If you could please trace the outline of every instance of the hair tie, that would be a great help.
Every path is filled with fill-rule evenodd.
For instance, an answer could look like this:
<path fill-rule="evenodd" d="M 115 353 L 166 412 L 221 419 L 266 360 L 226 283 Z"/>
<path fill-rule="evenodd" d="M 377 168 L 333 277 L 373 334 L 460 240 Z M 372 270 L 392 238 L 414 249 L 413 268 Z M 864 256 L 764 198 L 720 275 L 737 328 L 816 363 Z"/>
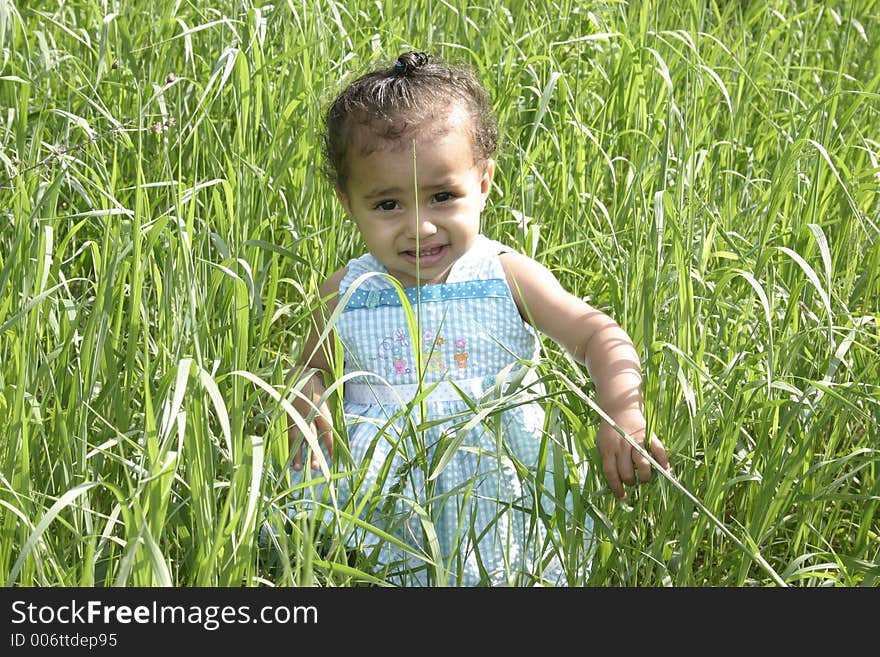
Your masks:
<path fill-rule="evenodd" d="M 398 56 L 393 66 L 393 73 L 401 77 L 406 76 L 413 71 L 425 65 L 429 59 L 429 55 L 423 52 L 409 51 Z"/>

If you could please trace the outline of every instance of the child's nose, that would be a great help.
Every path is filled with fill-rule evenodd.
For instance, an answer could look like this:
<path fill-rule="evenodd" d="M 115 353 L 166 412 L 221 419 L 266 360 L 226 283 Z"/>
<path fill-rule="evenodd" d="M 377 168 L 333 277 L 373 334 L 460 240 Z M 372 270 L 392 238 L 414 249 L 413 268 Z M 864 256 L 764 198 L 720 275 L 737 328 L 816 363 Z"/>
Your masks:
<path fill-rule="evenodd" d="M 433 235 L 437 232 L 437 227 L 431 220 L 429 216 L 421 214 L 416 218 L 414 218 L 410 225 L 410 237 L 415 239 L 417 236 L 420 240 Z"/>

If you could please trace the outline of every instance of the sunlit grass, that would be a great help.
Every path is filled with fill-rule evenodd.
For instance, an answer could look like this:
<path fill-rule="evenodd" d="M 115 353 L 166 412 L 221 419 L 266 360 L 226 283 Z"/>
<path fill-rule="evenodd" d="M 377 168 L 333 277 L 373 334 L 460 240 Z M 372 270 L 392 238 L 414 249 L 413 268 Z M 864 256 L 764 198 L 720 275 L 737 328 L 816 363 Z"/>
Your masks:
<path fill-rule="evenodd" d="M 49 8 L 0 0 L 0 569 L 9 585 L 383 585 L 373 554 L 341 540 L 353 526 L 369 522 L 383 500 L 330 508 L 337 531 L 322 535 L 307 511 L 289 516 L 284 509 L 300 496 L 287 477 L 286 400 L 296 393 L 285 378 L 304 338 L 321 279 L 363 248 L 320 174 L 318 135 L 321 106 L 338 84 L 376 60 L 414 47 L 474 66 L 493 94 L 504 137 L 483 232 L 516 246 L 550 267 L 569 289 L 614 316 L 633 337 L 643 360 L 648 423 L 670 451 L 672 471 L 616 501 L 604 485 L 594 441 L 598 418 L 587 373 L 547 340 L 539 372 L 548 390 L 548 444 L 542 462 L 587 460 L 591 467 L 586 488 L 576 492 L 569 529 L 592 517 L 598 545 L 589 570 L 576 535 L 566 533 L 564 508 L 533 520 L 560 529 L 546 552 L 561 554 L 573 585 L 877 585 L 880 566 L 878 423 L 880 419 L 880 201 L 880 27 L 877 1 L 736 3 L 424 2 L 421 7 L 389 2 L 144 3 L 76 0 Z M 431 551 L 428 521 L 423 556 L 434 582 L 454 581 L 454 563 L 438 563 Z M 573 485 L 557 476 L 552 492 L 536 485 L 538 499 Z M 345 458 L 343 433 L 339 471 L 357 471 Z"/>

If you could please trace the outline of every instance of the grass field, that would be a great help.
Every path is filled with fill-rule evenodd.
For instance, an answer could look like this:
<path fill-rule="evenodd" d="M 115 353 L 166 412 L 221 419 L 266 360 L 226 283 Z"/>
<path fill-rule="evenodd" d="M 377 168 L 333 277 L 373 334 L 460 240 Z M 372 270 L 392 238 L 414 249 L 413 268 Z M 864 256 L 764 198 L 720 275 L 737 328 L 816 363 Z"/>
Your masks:
<path fill-rule="evenodd" d="M 563 532 L 554 548 L 570 563 L 569 584 L 592 586 L 876 586 L 880 581 L 880 309 L 880 1 L 843 1 L 521 2 L 279 0 L 274 3 L 220 0 L 0 2 L 0 575 L 6 585 L 346 586 L 374 582 L 369 554 L 348 554 L 300 515 L 271 541 L 259 541 L 263 523 L 281 524 L 280 508 L 289 498 L 285 376 L 302 343 L 319 282 L 362 248 L 322 176 L 317 137 L 321 108 L 337 86 L 374 62 L 414 47 L 475 67 L 493 94 L 504 138 L 483 232 L 521 248 L 552 269 L 569 289 L 615 317 L 633 338 L 643 360 L 648 423 L 669 450 L 673 470 L 617 500 L 606 489 L 593 440 L 598 422 L 587 373 L 552 343 L 544 342 L 549 431 L 567 448 L 555 458 L 587 458 L 591 480 L 576 496 L 575 522 L 591 515 L 599 541 L 590 571 L 581 568 L 577 544 Z"/>

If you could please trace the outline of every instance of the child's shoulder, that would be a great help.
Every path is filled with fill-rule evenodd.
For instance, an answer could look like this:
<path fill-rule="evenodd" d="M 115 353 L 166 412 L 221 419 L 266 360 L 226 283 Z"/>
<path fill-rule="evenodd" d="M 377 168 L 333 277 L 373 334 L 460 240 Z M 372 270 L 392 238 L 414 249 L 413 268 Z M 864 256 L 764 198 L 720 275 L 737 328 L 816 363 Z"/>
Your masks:
<path fill-rule="evenodd" d="M 508 247 L 505 251 L 499 252 L 498 258 L 508 280 L 530 278 L 538 277 L 543 278 L 549 275 L 555 279 L 549 269 L 536 260 L 512 248 Z"/>
<path fill-rule="evenodd" d="M 336 288 L 341 280 L 348 274 L 349 266 L 347 265 L 329 275 L 319 287 L 322 291 L 326 288 Z"/>
<path fill-rule="evenodd" d="M 507 279 L 509 283 L 514 284 L 517 278 L 533 277 L 537 271 L 546 269 L 532 258 L 524 254 L 517 249 L 504 242 L 486 237 L 480 233 L 474 247 L 472 261 L 477 262 L 487 262 L 487 266 L 492 266 Z M 494 261 L 494 265 L 488 261 Z"/>
<path fill-rule="evenodd" d="M 337 305 L 339 288 L 340 284 L 347 274 L 349 267 L 345 266 L 328 276 L 319 287 L 319 291 L 320 297 L 329 308 L 333 308 Z"/>
<path fill-rule="evenodd" d="M 498 256 L 499 262 L 517 305 L 522 311 L 526 305 L 536 306 L 548 304 L 552 301 L 558 301 L 559 295 L 564 292 L 558 280 L 553 272 L 540 262 L 514 249 L 509 249 Z"/>

